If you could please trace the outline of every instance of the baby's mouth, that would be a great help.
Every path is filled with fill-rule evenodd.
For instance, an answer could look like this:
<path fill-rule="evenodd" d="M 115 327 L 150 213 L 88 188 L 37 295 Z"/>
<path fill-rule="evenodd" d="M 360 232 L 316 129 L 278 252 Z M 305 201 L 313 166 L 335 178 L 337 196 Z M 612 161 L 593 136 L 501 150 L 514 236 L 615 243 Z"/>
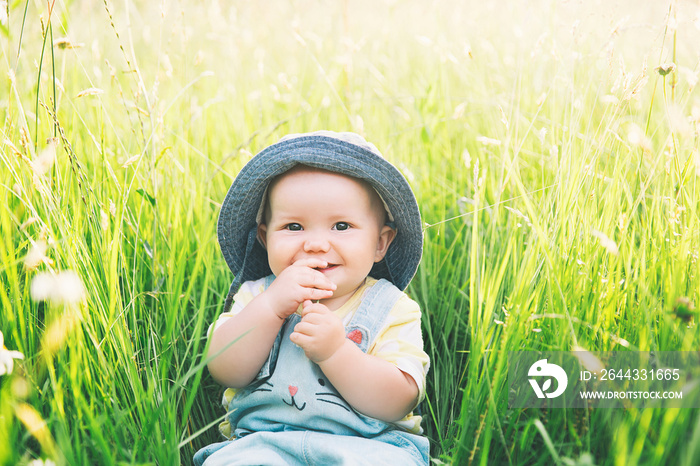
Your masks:
<path fill-rule="evenodd" d="M 338 267 L 338 264 L 328 264 L 328 266 L 324 268 L 325 267 L 317 267 L 316 269 L 322 272 L 326 272 L 334 269 Z"/>

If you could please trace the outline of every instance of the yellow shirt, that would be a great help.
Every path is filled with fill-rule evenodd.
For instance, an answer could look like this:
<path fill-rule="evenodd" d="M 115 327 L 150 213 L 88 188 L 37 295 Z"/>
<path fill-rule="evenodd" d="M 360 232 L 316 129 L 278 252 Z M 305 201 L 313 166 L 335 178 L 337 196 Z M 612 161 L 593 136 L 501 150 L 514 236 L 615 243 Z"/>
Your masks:
<path fill-rule="evenodd" d="M 419 402 L 424 399 L 426 378 L 429 367 L 429 357 L 423 350 L 423 343 L 421 331 L 421 315 L 419 305 L 404 293 L 391 310 L 383 327 L 370 347 L 367 353 L 388 361 L 413 378 L 419 390 Z M 216 329 L 228 319 L 238 313 L 256 296 L 263 292 L 265 279 L 245 282 L 234 297 L 234 303 L 230 311 L 222 314 L 209 330 Z M 368 276 L 365 281 L 345 304 L 334 312 L 342 321 L 344 325 L 348 324 L 359 307 L 364 293 L 378 281 Z M 420 424 L 422 418 L 411 413 L 395 424 L 413 433 L 423 433 Z M 228 409 L 229 404 L 235 393 L 234 389 L 229 388 L 225 391 L 223 399 L 224 408 Z M 230 424 L 226 421 L 219 426 L 223 435 L 230 439 L 232 433 Z"/>

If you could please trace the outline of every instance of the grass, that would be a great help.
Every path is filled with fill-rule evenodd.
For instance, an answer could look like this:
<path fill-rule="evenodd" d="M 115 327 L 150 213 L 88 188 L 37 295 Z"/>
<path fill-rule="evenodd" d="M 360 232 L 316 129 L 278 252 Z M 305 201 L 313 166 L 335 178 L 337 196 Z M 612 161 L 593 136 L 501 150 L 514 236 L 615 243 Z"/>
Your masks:
<path fill-rule="evenodd" d="M 0 462 L 22 464 L 45 458 L 61 464 L 189 464 L 196 449 L 217 440 L 220 388 L 204 370 L 205 330 L 221 310 L 231 277 L 217 247 L 215 230 L 219 204 L 236 173 L 252 154 L 288 133 L 323 129 L 360 131 L 403 171 L 416 192 L 426 226 L 424 259 L 408 291 L 424 310 L 424 340 L 431 359 L 424 425 L 436 460 L 457 464 L 698 464 L 700 420 L 695 409 L 595 410 L 507 410 L 507 352 L 514 350 L 636 350 L 695 351 L 699 342 L 696 320 L 686 321 L 674 313 L 683 302 L 695 308 L 700 300 L 698 275 L 700 174 L 696 7 L 682 2 L 654 2 L 642 8 L 626 1 L 580 5 L 544 0 L 530 3 L 448 2 L 406 2 L 321 4 L 304 1 L 277 4 L 274 10 L 252 3 L 195 5 L 147 2 L 9 2 L 9 20 L 0 26 L 2 80 L 0 166 L 0 326 L 7 348 L 24 353 L 12 375 L 0 376 Z M 59 283 L 53 300 L 33 300 L 30 285 L 44 272 L 75 271 L 83 288 Z M 670 63 L 676 67 L 663 77 L 655 68 Z"/>

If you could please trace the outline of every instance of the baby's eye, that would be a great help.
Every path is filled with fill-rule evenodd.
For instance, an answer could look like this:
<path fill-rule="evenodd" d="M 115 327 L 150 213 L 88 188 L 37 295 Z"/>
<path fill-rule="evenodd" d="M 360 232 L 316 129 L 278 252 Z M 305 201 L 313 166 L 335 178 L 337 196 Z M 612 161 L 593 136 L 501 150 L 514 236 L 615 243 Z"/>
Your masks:
<path fill-rule="evenodd" d="M 301 225 L 297 223 L 290 223 L 285 226 L 285 229 L 292 231 L 300 231 L 303 229 Z"/>
<path fill-rule="evenodd" d="M 350 227 L 350 225 L 348 223 L 344 222 L 339 222 L 334 225 L 333 229 L 340 231 L 344 231 L 349 229 Z"/>

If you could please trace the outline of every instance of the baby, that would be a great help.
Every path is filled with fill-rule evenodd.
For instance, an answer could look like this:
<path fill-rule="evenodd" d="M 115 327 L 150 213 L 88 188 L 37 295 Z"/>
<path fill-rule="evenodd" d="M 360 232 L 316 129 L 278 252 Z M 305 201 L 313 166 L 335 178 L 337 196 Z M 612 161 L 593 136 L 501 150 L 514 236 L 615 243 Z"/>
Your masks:
<path fill-rule="evenodd" d="M 231 440 L 207 446 L 195 455 L 195 464 L 428 464 L 429 441 L 421 435 L 420 418 L 411 413 L 423 397 L 429 361 L 423 350 L 419 306 L 402 292 L 416 272 L 422 250 L 421 220 L 415 197 L 403 176 L 370 144 L 356 134 L 324 132 L 288 136 L 259 153 L 240 172 L 223 202 L 218 227 L 219 240 L 225 259 L 235 275 L 222 314 L 209 331 L 209 371 L 216 380 L 229 388 L 223 396 L 228 415 L 220 430 Z"/>

